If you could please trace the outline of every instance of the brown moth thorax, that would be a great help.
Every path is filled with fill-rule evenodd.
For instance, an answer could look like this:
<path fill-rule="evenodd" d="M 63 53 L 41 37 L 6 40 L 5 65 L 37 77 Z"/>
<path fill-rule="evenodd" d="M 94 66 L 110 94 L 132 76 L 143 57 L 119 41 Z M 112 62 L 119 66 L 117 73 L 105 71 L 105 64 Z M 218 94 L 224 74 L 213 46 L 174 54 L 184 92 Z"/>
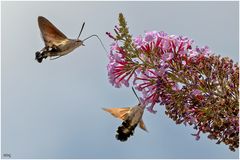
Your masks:
<path fill-rule="evenodd" d="M 72 39 L 68 39 L 68 43 L 65 43 L 67 44 L 59 47 L 62 48 L 63 52 L 65 50 L 66 51 L 70 51 L 66 53 L 68 53 L 72 51 L 80 46 L 84 46 L 83 41 L 82 41 L 78 39 L 76 40 Z"/>

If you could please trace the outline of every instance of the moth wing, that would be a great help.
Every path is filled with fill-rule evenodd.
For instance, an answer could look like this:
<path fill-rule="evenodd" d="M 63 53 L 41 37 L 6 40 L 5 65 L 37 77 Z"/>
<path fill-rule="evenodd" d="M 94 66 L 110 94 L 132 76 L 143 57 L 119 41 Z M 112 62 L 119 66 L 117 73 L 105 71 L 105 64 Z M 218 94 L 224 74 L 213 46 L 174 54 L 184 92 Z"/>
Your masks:
<path fill-rule="evenodd" d="M 50 46 L 50 47 L 54 45 L 57 46 L 62 43 L 66 40 L 69 39 L 59 30 L 48 20 L 44 17 L 40 16 L 38 18 L 38 23 L 42 36 L 42 37 L 44 41 L 46 46 Z"/>
<path fill-rule="evenodd" d="M 110 113 L 115 117 L 121 120 L 125 120 L 127 117 L 129 113 L 131 108 L 129 107 L 125 107 L 127 108 L 103 108 L 103 110 Z"/>
<path fill-rule="evenodd" d="M 143 120 L 141 119 L 139 123 L 139 127 L 145 131 L 148 132 L 145 125 Z"/>

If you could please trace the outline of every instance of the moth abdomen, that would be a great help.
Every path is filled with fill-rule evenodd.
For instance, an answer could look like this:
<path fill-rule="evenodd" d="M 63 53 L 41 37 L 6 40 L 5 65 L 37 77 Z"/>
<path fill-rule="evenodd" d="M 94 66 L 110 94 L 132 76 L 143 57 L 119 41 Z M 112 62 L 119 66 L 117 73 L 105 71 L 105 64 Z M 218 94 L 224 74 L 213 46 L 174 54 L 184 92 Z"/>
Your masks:
<path fill-rule="evenodd" d="M 124 121 L 123 121 L 122 125 L 118 127 L 117 131 L 116 138 L 117 139 L 121 141 L 126 141 L 129 137 L 133 135 L 134 131 L 135 127 L 136 129 L 137 124 L 136 124 L 132 126 L 130 122 L 131 121 L 126 121 L 128 120 Z"/>
<path fill-rule="evenodd" d="M 44 58 L 45 59 L 50 56 L 50 57 L 54 56 L 58 56 L 58 52 L 59 54 L 61 51 L 61 50 L 55 46 L 50 47 L 46 46 L 48 47 L 44 47 L 41 51 L 36 52 L 35 57 L 36 61 L 37 60 L 40 64 Z"/>
<path fill-rule="evenodd" d="M 45 60 L 48 56 L 48 51 L 40 51 L 39 53 L 39 51 L 35 53 L 35 58 L 40 64 L 45 57 Z"/>
<path fill-rule="evenodd" d="M 41 51 L 40 53 L 39 51 L 35 53 L 35 58 L 40 64 L 42 62 L 43 58 L 42 53 L 41 55 Z"/>

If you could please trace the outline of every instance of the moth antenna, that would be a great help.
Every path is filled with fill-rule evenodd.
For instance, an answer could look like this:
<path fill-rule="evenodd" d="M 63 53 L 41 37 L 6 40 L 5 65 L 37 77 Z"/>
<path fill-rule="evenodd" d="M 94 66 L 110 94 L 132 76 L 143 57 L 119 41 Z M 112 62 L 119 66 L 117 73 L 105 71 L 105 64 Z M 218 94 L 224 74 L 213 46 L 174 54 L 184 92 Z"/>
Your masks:
<path fill-rule="evenodd" d="M 79 39 L 85 25 L 85 21 L 82 25 L 80 32 L 77 38 L 78 39 Z"/>
<path fill-rule="evenodd" d="M 108 54 L 107 50 L 104 45 L 102 41 L 98 36 L 99 35 L 93 34 L 95 35 L 92 35 L 88 37 L 81 41 L 83 42 L 92 37 L 97 37 L 101 44 L 106 53 Z"/>
<path fill-rule="evenodd" d="M 139 102 L 140 104 L 141 102 L 133 87 L 132 88 L 132 89 Z"/>

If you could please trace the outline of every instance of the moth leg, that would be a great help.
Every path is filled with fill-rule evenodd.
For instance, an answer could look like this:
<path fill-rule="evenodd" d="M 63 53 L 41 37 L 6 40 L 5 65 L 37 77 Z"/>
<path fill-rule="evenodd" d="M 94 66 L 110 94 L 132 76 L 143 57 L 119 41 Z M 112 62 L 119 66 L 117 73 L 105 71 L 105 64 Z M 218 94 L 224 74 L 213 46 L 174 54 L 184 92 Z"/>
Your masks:
<path fill-rule="evenodd" d="M 54 60 L 59 58 L 63 56 L 61 54 L 60 56 L 53 58 L 49 59 L 51 60 Z"/>

